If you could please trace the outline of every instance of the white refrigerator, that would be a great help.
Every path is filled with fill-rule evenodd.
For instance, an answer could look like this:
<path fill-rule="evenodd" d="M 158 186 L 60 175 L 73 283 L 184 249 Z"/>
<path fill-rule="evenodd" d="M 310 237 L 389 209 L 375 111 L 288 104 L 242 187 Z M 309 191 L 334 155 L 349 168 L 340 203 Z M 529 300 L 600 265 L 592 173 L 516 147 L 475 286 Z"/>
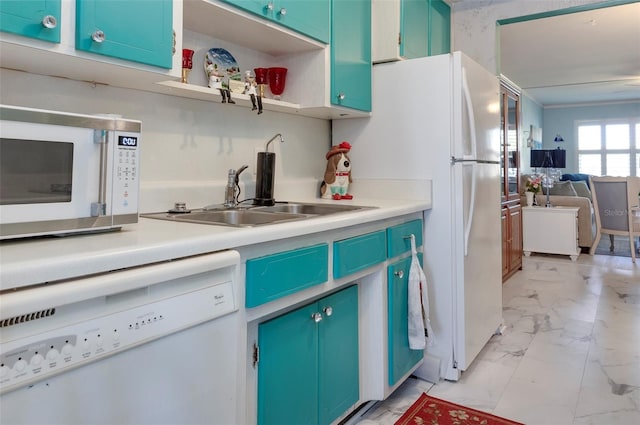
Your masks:
<path fill-rule="evenodd" d="M 354 181 L 368 179 L 413 180 L 432 180 L 432 209 L 425 212 L 424 245 L 424 270 L 427 278 L 430 301 L 430 316 L 435 342 L 425 350 L 425 362 L 415 374 L 429 380 L 428 369 L 439 363 L 440 378 L 458 380 L 462 371 L 466 370 L 502 323 L 502 308 L 500 188 L 499 79 L 460 52 L 449 54 L 375 65 L 373 69 L 373 112 L 371 118 L 334 120 L 332 126 L 334 144 L 346 140 L 352 144 L 350 156 Z"/>

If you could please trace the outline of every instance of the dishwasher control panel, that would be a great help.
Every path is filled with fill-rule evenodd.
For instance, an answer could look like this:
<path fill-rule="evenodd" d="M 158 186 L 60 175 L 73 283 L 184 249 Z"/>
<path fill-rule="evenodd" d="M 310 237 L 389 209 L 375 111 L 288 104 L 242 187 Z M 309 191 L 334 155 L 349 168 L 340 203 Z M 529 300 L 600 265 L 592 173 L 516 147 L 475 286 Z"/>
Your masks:
<path fill-rule="evenodd" d="M 0 345 L 0 394 L 14 389 L 116 353 L 236 311 L 232 282 L 228 281 L 219 284 L 157 301 L 52 330 L 28 337 L 10 341 Z"/>

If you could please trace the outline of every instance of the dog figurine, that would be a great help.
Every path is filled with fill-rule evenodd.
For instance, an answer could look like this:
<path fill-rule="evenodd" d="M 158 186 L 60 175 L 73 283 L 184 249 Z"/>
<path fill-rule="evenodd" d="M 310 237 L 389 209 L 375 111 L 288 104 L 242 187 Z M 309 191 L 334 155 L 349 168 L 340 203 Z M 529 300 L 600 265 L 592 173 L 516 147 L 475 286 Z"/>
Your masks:
<path fill-rule="evenodd" d="M 324 175 L 324 179 L 320 187 L 321 198 L 338 200 L 343 199 L 353 199 L 352 195 L 348 193 L 349 184 L 352 182 L 351 173 L 351 163 L 347 153 L 351 150 L 351 146 L 348 142 L 344 141 L 337 146 L 333 146 L 330 151 L 326 154 L 327 164 L 326 170 Z"/>

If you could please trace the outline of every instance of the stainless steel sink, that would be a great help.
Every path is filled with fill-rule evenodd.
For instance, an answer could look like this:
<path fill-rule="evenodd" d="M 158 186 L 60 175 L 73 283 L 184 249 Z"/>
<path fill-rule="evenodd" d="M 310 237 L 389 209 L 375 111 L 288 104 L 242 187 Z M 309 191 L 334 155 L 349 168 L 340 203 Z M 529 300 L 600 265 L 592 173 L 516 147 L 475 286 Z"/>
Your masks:
<path fill-rule="evenodd" d="M 261 211 L 278 212 L 296 214 L 319 215 L 324 215 L 357 210 L 367 209 L 371 207 L 356 206 L 352 205 L 324 204 L 300 203 L 279 203 L 272 206 L 253 207 L 252 211 Z"/>
<path fill-rule="evenodd" d="M 195 210 L 191 212 L 178 214 L 172 213 L 162 213 L 142 214 L 143 217 L 168 220 L 203 224 L 226 225 L 240 227 L 250 227 L 305 218 L 306 215 L 282 213 L 274 213 L 257 211 L 250 209 L 227 209 L 225 210 Z"/>
<path fill-rule="evenodd" d="M 211 209 L 199 209 L 188 212 L 166 212 L 141 214 L 142 217 L 149 218 L 182 222 L 240 227 L 251 227 L 312 218 L 326 215 L 373 208 L 360 206 L 304 203 L 279 203 L 273 206 L 264 206 Z"/>

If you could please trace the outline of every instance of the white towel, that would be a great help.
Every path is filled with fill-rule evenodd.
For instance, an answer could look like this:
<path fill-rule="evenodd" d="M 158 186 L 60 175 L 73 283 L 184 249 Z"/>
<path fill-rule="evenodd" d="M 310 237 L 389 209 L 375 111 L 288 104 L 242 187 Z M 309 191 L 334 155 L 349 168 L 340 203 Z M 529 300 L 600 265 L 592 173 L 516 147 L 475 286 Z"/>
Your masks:
<path fill-rule="evenodd" d="M 429 303 L 427 283 L 425 275 L 420 265 L 415 244 L 415 237 L 412 233 L 411 238 L 412 261 L 409 274 L 408 289 L 408 326 L 409 348 L 415 350 L 423 349 L 428 345 L 432 345 L 434 337 L 429 318 Z"/>

